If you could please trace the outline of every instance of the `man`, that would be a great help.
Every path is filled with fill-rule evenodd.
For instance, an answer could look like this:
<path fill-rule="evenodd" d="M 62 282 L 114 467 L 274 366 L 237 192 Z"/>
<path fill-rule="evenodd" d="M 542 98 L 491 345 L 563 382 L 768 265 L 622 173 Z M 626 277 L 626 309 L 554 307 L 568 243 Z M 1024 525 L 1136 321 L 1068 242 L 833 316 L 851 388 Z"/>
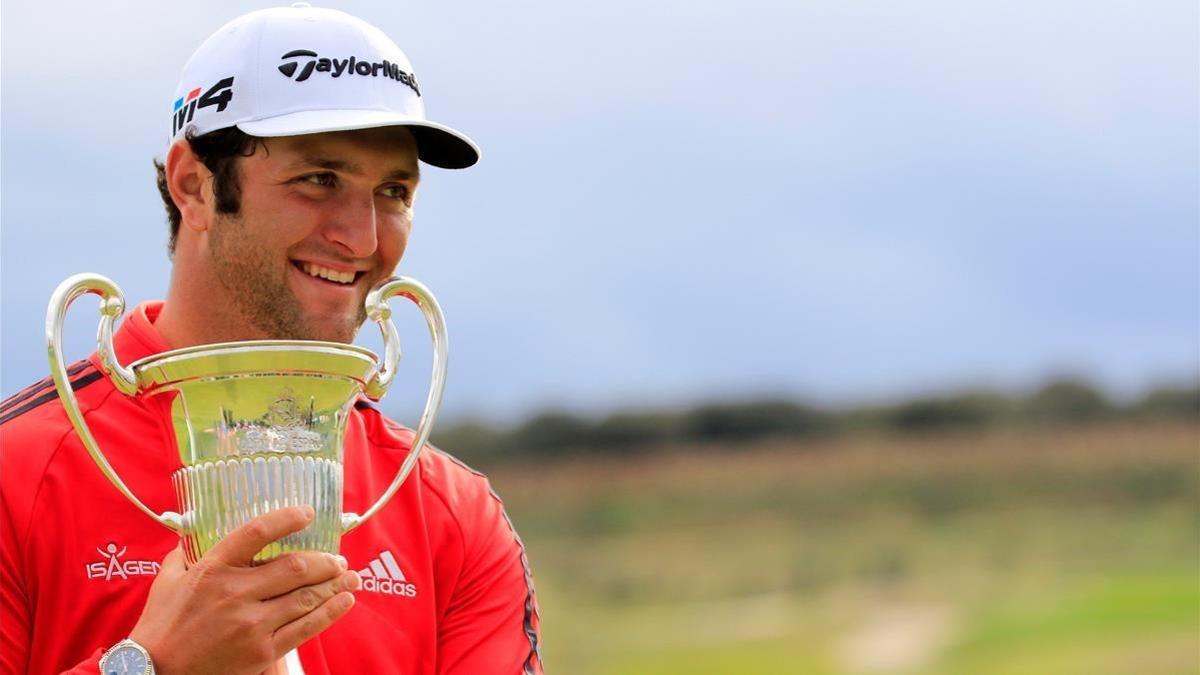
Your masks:
<path fill-rule="evenodd" d="M 342 541 L 343 558 L 305 551 L 253 567 L 250 560 L 266 545 L 309 524 L 313 510 L 299 507 L 266 514 L 233 532 L 188 568 L 173 534 L 142 514 L 109 484 L 88 457 L 47 380 L 0 404 L 0 660 L 4 673 L 51 673 L 142 672 L 142 658 L 160 675 L 183 673 L 541 673 L 537 609 L 524 549 L 486 479 L 439 451 L 426 447 L 415 470 L 388 506 Z M 132 310 L 114 340 L 122 364 L 171 349 L 224 341 L 273 338 L 351 341 L 362 322 L 367 290 L 391 275 L 407 245 L 421 162 L 445 168 L 465 168 L 478 159 L 476 146 L 461 133 L 425 119 L 419 83 L 400 48 L 375 27 L 338 11 L 296 6 L 252 13 L 234 20 L 209 38 L 187 63 L 170 113 L 171 145 L 157 172 L 171 224 L 172 276 L 166 301 L 143 304 Z M 153 509 L 176 508 L 169 477 L 180 466 L 165 409 L 154 400 L 123 396 L 99 373 L 96 355 L 68 369 L 86 421 L 122 478 Z M 364 399 L 353 410 L 345 438 L 345 507 L 360 510 L 383 491 L 413 442 L 412 432 L 386 419 Z"/>

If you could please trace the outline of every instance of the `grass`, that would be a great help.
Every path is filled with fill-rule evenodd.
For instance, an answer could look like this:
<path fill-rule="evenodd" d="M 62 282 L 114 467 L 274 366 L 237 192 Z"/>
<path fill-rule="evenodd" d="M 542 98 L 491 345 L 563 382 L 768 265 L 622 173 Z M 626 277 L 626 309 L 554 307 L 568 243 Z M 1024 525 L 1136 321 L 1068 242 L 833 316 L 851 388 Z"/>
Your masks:
<path fill-rule="evenodd" d="M 578 459 L 534 467 L 494 467 L 488 471 L 526 542 L 537 579 L 547 671 L 584 674 L 635 673 L 1197 673 L 1200 660 L 1200 426 L 1112 426 L 922 438 L 846 438 L 807 445 L 768 443 L 742 448 L 682 447 L 625 460 Z"/>

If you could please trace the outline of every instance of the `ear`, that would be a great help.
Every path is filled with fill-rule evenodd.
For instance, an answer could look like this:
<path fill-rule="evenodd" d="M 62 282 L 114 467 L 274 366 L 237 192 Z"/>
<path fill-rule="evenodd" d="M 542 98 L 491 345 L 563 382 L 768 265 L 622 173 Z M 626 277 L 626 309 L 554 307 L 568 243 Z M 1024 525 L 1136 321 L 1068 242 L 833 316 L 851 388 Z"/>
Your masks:
<path fill-rule="evenodd" d="M 168 190 L 174 202 L 181 213 L 181 227 L 197 232 L 206 231 L 210 225 L 215 210 L 214 205 L 215 198 L 211 186 L 212 174 L 193 151 L 190 145 L 184 138 L 171 145 L 166 158 L 165 171 Z"/>

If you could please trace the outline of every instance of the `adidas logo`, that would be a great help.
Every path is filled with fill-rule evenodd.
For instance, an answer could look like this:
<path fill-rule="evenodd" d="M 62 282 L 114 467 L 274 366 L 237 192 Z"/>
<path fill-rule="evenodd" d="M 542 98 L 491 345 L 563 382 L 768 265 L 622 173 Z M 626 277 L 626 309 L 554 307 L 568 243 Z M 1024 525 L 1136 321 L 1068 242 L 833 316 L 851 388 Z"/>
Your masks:
<path fill-rule="evenodd" d="M 367 567 L 357 571 L 362 580 L 361 590 L 383 594 L 412 598 L 417 596 L 417 590 L 415 585 L 407 581 L 391 551 L 384 550 L 376 559 L 370 561 Z"/>

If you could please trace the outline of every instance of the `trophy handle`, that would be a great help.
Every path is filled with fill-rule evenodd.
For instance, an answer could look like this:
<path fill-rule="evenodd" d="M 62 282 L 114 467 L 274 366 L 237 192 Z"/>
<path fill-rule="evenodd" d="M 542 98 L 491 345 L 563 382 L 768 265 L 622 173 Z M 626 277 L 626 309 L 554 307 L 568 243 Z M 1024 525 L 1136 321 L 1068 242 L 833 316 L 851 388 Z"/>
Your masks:
<path fill-rule="evenodd" d="M 395 277 L 374 288 L 366 299 L 367 316 L 379 325 L 385 344 L 384 362 L 377 376 L 366 386 L 365 395 L 376 401 L 385 394 L 394 379 L 401 355 L 399 335 L 391 319 L 391 310 L 388 300 L 397 295 L 403 295 L 417 304 L 426 320 L 433 344 L 433 359 L 431 383 L 424 411 L 417 426 L 413 444 L 391 484 L 373 505 L 361 515 L 354 513 L 342 513 L 343 532 L 349 532 L 373 516 L 388 503 L 412 470 L 428 438 L 440 407 L 445 382 L 448 345 L 444 316 L 432 292 L 420 282 L 407 277 Z"/>
<path fill-rule="evenodd" d="M 139 392 L 134 372 L 118 363 L 113 346 L 113 328 L 116 321 L 125 311 L 124 295 L 115 282 L 99 274 L 84 273 L 71 276 L 60 284 L 53 294 L 47 311 L 46 332 L 50 368 L 54 384 L 69 419 L 87 451 L 101 471 L 120 492 L 142 511 L 166 527 L 178 533 L 183 533 L 185 528 L 182 515 L 169 511 L 158 515 L 143 503 L 124 483 L 102 453 L 89 429 L 80 409 L 68 376 L 62 349 L 62 327 L 69 306 L 77 298 L 86 294 L 95 294 L 101 297 L 101 319 L 97 334 L 98 354 L 102 369 L 121 394 L 131 396 Z"/>

